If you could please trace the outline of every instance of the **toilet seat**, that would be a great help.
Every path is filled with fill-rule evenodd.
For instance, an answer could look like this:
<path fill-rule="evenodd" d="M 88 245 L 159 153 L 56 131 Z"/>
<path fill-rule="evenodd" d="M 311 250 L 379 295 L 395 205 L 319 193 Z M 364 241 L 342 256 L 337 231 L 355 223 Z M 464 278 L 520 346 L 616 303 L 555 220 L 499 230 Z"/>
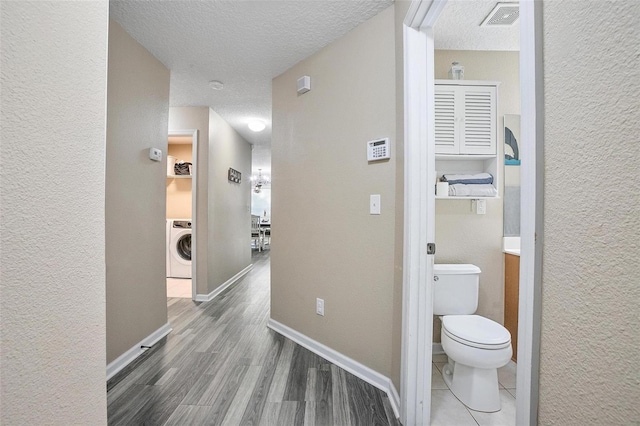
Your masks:
<path fill-rule="evenodd" d="M 461 344 L 472 347 L 483 349 L 502 349 L 511 346 L 511 337 L 509 331 L 500 324 L 482 316 L 474 315 L 445 315 L 442 319 L 442 330 L 447 336 Z"/>

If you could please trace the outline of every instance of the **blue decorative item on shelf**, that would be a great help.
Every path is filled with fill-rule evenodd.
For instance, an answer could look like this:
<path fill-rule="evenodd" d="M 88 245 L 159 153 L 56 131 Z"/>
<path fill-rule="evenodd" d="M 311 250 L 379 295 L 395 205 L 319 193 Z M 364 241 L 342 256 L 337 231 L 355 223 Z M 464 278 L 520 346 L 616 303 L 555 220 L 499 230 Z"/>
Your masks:
<path fill-rule="evenodd" d="M 520 165 L 518 143 L 512 131 L 507 127 L 504 128 L 505 136 L 504 134 L 505 144 L 505 165 Z M 507 154 L 507 146 L 511 149 L 513 155 Z"/>

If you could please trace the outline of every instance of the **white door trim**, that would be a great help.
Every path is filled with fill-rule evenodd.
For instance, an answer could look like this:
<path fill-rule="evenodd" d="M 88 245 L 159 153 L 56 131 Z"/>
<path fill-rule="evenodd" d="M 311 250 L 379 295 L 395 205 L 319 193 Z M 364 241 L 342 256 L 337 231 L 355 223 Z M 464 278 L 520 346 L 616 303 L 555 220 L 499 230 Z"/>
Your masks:
<path fill-rule="evenodd" d="M 404 39 L 404 80 L 405 132 L 404 235 L 403 284 L 403 310 L 401 378 L 401 422 L 405 425 L 416 425 L 429 424 L 430 416 L 432 354 L 431 350 L 433 314 L 432 287 L 429 277 L 433 276 L 433 255 L 427 255 L 427 243 L 435 241 L 435 193 L 428 188 L 435 188 L 435 152 L 434 115 L 428 112 L 433 111 L 435 83 L 433 67 L 429 65 L 426 52 L 434 50 L 432 29 L 411 28 L 405 22 L 403 31 Z M 429 14 L 430 7 L 424 7 L 427 2 L 414 2 L 408 16 L 409 21 L 415 19 L 417 13 Z"/>
<path fill-rule="evenodd" d="M 413 0 L 404 23 L 405 131 L 405 189 L 403 307 L 403 332 L 401 386 L 401 419 L 404 425 L 430 425 L 430 410 L 431 384 L 430 380 L 433 315 L 432 294 L 433 256 L 426 256 L 426 243 L 434 241 L 435 218 L 434 175 L 435 144 L 433 132 L 434 79 L 433 74 L 434 53 L 433 27 L 448 0 Z M 539 355 L 541 314 L 540 310 L 541 288 L 542 231 L 542 151 L 543 117 L 541 3 L 534 0 L 520 0 L 520 7 L 520 71 L 523 160 L 522 165 L 521 247 L 519 333 L 517 384 L 516 425 L 537 425 Z"/>
<path fill-rule="evenodd" d="M 543 138 L 544 132 L 542 42 L 542 1 L 520 0 L 520 68 L 522 161 L 521 166 L 521 240 L 518 345 L 516 416 L 516 425 L 536 425 L 538 421 L 540 347 L 543 226 Z"/>
<path fill-rule="evenodd" d="M 192 222 L 192 262 L 191 266 L 192 286 L 192 300 L 196 301 L 197 291 L 197 237 L 197 231 L 198 229 L 196 225 L 197 207 L 197 184 L 198 158 L 197 154 L 198 148 L 198 129 L 187 129 L 185 130 L 173 130 L 168 132 L 168 136 L 191 136 L 192 140 L 192 214 L 191 220 Z"/>

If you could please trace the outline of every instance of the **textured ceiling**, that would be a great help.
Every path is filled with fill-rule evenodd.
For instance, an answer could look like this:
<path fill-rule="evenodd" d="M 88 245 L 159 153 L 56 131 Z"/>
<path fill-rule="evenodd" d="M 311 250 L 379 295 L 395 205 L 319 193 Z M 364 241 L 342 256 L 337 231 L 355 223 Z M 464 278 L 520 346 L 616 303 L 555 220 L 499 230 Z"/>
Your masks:
<path fill-rule="evenodd" d="M 113 1 L 109 2 L 111 17 L 166 66 L 171 70 L 170 106 L 209 106 L 217 112 L 247 140 L 254 145 L 254 170 L 261 168 L 269 174 L 270 168 L 271 116 L 271 80 L 298 62 L 309 56 L 392 4 L 392 0 L 336 0 L 240 1 L 236 0 L 214 1 Z M 263 119 L 268 125 L 263 132 L 255 133 L 248 130 L 246 123 L 251 118 Z M 224 82 L 224 89 L 220 91 L 212 90 L 208 84 L 212 79 Z"/>
<path fill-rule="evenodd" d="M 486 0 L 449 0 L 438 20 L 434 30 L 435 48 L 446 50 L 484 50 L 519 51 L 519 20 L 512 27 L 479 27 L 498 2 Z M 517 1 L 510 1 L 516 4 Z"/>

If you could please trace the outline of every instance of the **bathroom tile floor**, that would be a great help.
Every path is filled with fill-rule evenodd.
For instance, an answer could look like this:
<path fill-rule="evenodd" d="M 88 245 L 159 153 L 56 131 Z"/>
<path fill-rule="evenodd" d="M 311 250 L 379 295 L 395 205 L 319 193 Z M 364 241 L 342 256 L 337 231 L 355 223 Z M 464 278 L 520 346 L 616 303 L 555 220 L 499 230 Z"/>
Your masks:
<path fill-rule="evenodd" d="M 431 426 L 490 426 L 515 426 L 515 413 L 516 401 L 515 397 L 516 377 L 516 365 L 513 361 L 498 370 L 498 378 L 500 386 L 500 396 L 502 404 L 501 411 L 494 413 L 487 413 L 470 410 L 459 401 L 448 388 L 443 379 L 441 374 L 443 366 L 447 364 L 447 357 L 443 354 L 433 355 L 432 378 Z"/>
<path fill-rule="evenodd" d="M 167 278 L 167 298 L 192 298 L 192 279 Z"/>

